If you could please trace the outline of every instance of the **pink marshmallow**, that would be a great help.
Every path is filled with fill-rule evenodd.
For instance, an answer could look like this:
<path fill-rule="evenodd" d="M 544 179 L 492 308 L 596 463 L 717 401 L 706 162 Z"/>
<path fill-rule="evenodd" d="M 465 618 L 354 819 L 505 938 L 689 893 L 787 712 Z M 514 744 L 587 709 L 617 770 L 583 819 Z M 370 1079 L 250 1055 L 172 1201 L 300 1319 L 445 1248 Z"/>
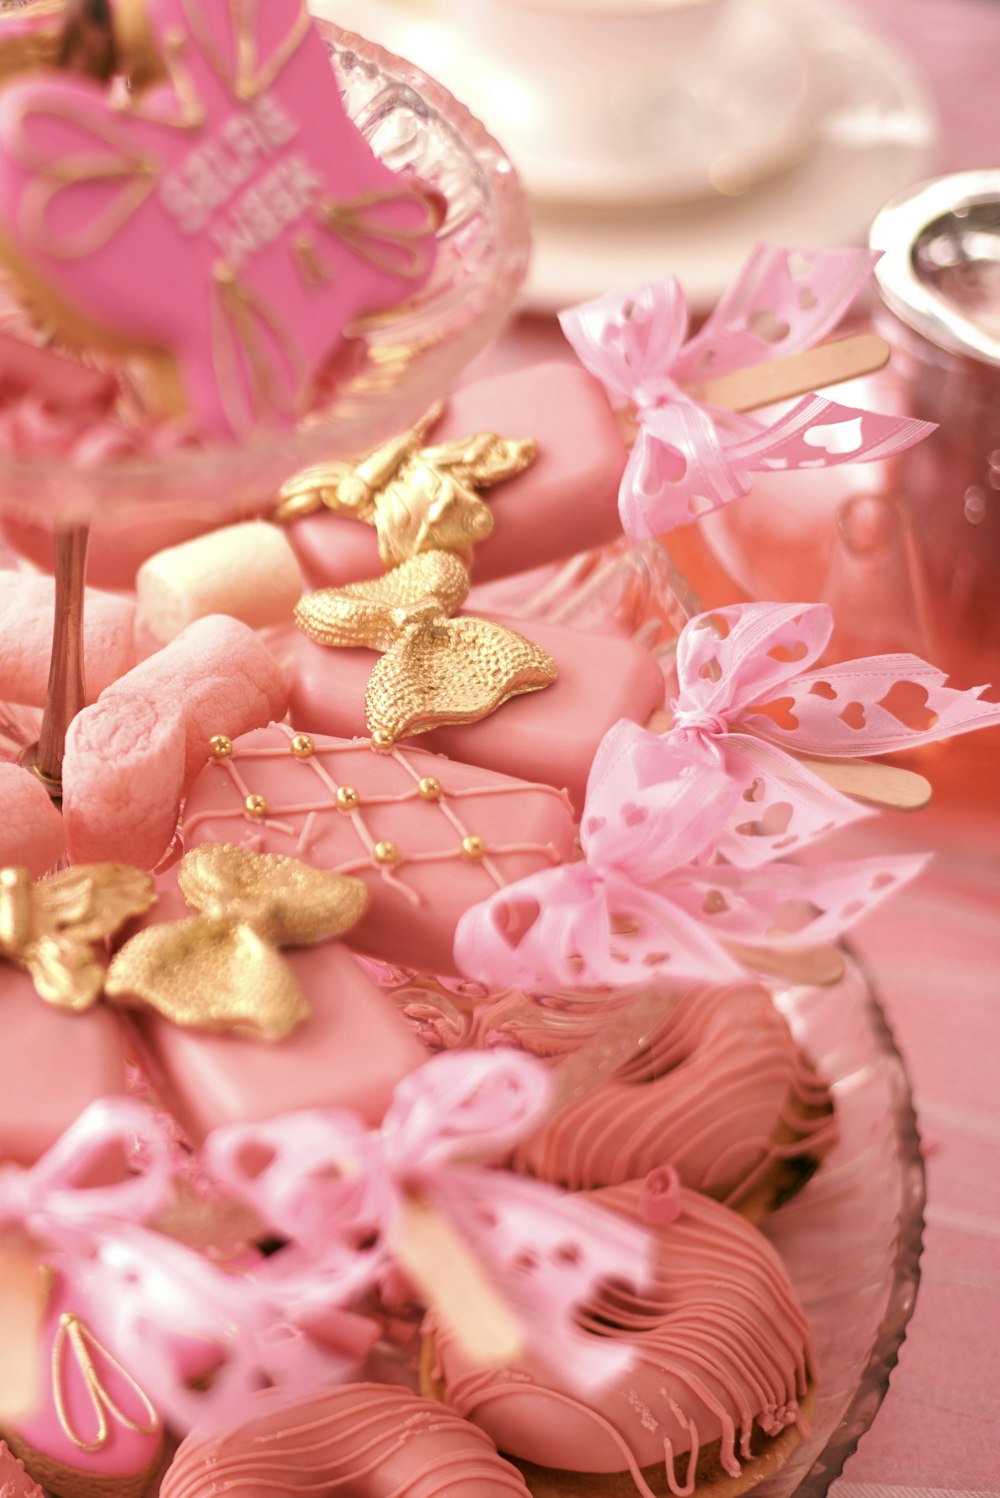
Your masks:
<path fill-rule="evenodd" d="M 281 668 L 267 646 L 248 626 L 222 615 L 212 615 L 195 622 L 164 648 L 149 657 L 102 693 L 102 703 L 138 695 L 160 704 L 171 703 L 179 710 L 183 720 L 185 741 L 185 782 L 199 771 L 207 759 L 209 739 L 221 734 L 234 738 L 283 717 L 287 709 L 287 686 Z"/>
<path fill-rule="evenodd" d="M 15 571 L 0 571 L 0 640 L 4 641 L 0 658 L 0 698 L 30 706 L 44 705 L 51 652 L 54 605 L 54 579 Z M 132 668 L 136 660 L 133 638 L 135 601 L 89 589 L 86 594 L 84 634 L 85 672 L 88 701 L 94 701 L 110 684 Z"/>
<path fill-rule="evenodd" d="M 14 764 L 0 762 L 0 867 L 24 866 L 35 879 L 52 868 L 65 854 L 65 831 L 63 819 L 40 781 L 28 771 Z"/>
<path fill-rule="evenodd" d="M 75 861 L 117 860 L 152 869 L 165 853 L 176 830 L 180 804 L 190 783 L 207 762 L 209 740 L 218 733 L 234 739 L 285 715 L 288 691 L 279 665 L 258 636 L 245 625 L 224 616 L 211 616 L 193 624 L 168 646 L 149 657 L 106 690 L 99 702 L 81 712 L 69 729 L 63 771 L 63 803 L 70 857 Z"/>
<path fill-rule="evenodd" d="M 118 693 L 80 712 L 69 729 L 63 768 L 63 811 L 69 855 L 74 862 L 118 861 L 149 869 L 159 861 L 174 835 L 185 784 L 185 735 L 182 714 L 172 699 Z"/>

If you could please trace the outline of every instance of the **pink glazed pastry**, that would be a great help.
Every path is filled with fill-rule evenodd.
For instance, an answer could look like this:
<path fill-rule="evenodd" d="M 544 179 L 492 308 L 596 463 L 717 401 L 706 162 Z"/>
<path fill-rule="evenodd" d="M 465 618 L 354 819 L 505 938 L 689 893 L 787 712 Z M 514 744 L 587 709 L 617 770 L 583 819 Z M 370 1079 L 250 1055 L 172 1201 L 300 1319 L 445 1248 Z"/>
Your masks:
<path fill-rule="evenodd" d="M 494 615 L 476 615 L 498 621 L 541 647 L 557 662 L 558 678 L 543 690 L 511 699 L 483 722 L 434 729 L 419 736 L 419 746 L 462 762 L 526 780 L 542 781 L 567 791 L 577 813 L 582 807 L 592 760 L 605 733 L 623 717 L 644 725 L 654 711 L 664 705 L 664 678 L 654 656 L 629 640 L 613 636 L 585 633 L 543 621 Z M 301 728 L 343 737 L 365 736 L 365 689 L 376 655 L 366 649 L 328 648 L 300 635 L 295 642 L 290 678 L 290 716 Z"/>
<path fill-rule="evenodd" d="M 301 734 L 277 724 L 239 739 L 198 777 L 187 798 L 182 834 L 186 848 L 205 842 L 232 842 L 263 852 L 283 853 L 365 879 L 371 895 L 369 910 L 349 936 L 352 944 L 376 957 L 423 971 L 454 972 L 453 944 L 456 925 L 464 911 L 497 889 L 574 856 L 573 816 L 566 796 L 548 785 L 530 784 L 409 748 L 378 752 L 368 742 Z"/>
<path fill-rule="evenodd" d="M 482 494 L 494 517 L 493 533 L 475 547 L 473 563 L 474 581 L 483 583 L 613 542 L 622 535 L 617 506 L 619 486 L 628 456 L 616 420 L 600 384 L 584 370 L 570 363 L 549 363 L 522 369 L 473 384 L 455 391 L 428 439 L 428 446 L 492 431 L 508 438 L 532 438 L 539 444 L 536 458 L 524 471 Z M 374 528 L 343 515 L 322 511 L 291 523 L 288 533 L 310 587 L 335 586 L 376 576 L 382 570 Z"/>
<path fill-rule="evenodd" d="M 202 0 L 149 0 L 116 15 L 122 70 L 137 79 L 126 111 L 107 89 L 89 79 L 44 72 L 9 84 L 0 99 L 0 215 L 5 225 L 3 259 L 30 283 L 33 306 L 65 336 L 135 358 L 143 372 L 151 406 L 165 416 L 187 416 L 200 433 L 221 441 L 248 434 L 264 423 L 292 426 L 310 405 L 347 324 L 362 313 L 387 309 L 417 293 L 433 269 L 439 207 L 380 163 L 346 114 L 326 48 L 302 0 L 272 0 L 252 7 L 206 4 Z M 58 176 L 67 157 L 78 163 L 74 174 Z"/>
<path fill-rule="evenodd" d="M 741 1492 L 785 1459 L 804 1431 L 810 1381 L 809 1328 L 780 1258 L 764 1237 L 741 1216 L 661 1176 L 593 1193 L 591 1200 L 653 1230 L 655 1255 L 651 1285 L 641 1297 L 613 1286 L 599 1292 L 581 1312 L 581 1325 L 601 1336 L 627 1342 L 634 1350 L 634 1363 L 588 1405 L 528 1367 L 486 1372 L 469 1366 L 454 1340 L 432 1317 L 425 1328 L 424 1388 L 491 1436 L 501 1453 L 523 1465 L 534 1494 L 640 1495 L 697 1493 L 699 1472 L 741 1483 L 724 1491 Z"/>
<path fill-rule="evenodd" d="M 117 1019 L 107 1006 L 99 1003 L 79 1014 L 60 1009 L 42 1000 L 28 974 L 0 960 L 0 1012 L 3 1016 L 4 1035 L 2 1084 L 0 1088 L 0 1158 L 28 1166 L 46 1152 L 85 1108 L 99 1098 L 125 1092 L 126 1072 Z"/>
<path fill-rule="evenodd" d="M 473 1425 L 401 1387 L 373 1384 L 354 1384 L 325 1390 L 304 1399 L 263 1392 L 249 1405 L 242 1420 L 199 1426 L 182 1444 L 161 1485 L 161 1498 L 289 1498 L 299 1494 L 317 1498 L 528 1498 L 520 1473 L 499 1457 L 491 1441 Z"/>
<path fill-rule="evenodd" d="M 15 764 L 0 763 L 0 868 L 18 866 L 26 868 L 33 879 L 40 877 L 54 867 L 65 852 L 66 838 L 64 821 L 41 782 L 35 775 Z"/>
<path fill-rule="evenodd" d="M 0 571 L 0 637 L 4 644 L 0 657 L 0 699 L 37 707 L 44 705 L 51 652 L 54 609 L 54 583 L 51 578 L 13 571 Z M 90 702 L 134 665 L 136 657 L 133 636 L 135 613 L 134 601 L 88 589 L 85 602 L 84 645 L 85 681 Z"/>
<path fill-rule="evenodd" d="M 216 615 L 197 621 L 173 641 L 110 686 L 97 703 L 81 712 L 69 728 L 63 771 L 63 803 L 69 850 L 74 861 L 121 860 L 149 869 L 157 863 L 174 836 L 183 792 L 207 760 L 209 741 L 217 734 L 236 736 L 284 715 L 288 695 L 281 669 L 267 647 L 251 629 L 235 620 Z"/>
<path fill-rule="evenodd" d="M 759 985 L 741 984 L 711 989 L 695 986 L 686 989 L 640 1053 L 615 1075 L 555 1113 L 514 1155 L 514 1168 L 571 1190 L 621 1185 L 670 1164 L 684 1185 L 742 1209 L 749 1200 L 765 1209 L 800 1185 L 837 1138 L 829 1091 L 805 1061 L 770 993 Z"/>
<path fill-rule="evenodd" d="M 43 1333 L 42 1381 L 33 1413 L 3 1431 L 10 1448 L 26 1463 L 28 1470 L 60 1498 L 141 1498 L 159 1461 L 164 1434 L 161 1419 L 135 1378 L 112 1357 L 87 1326 L 87 1306 L 81 1292 L 70 1285 L 60 1271 L 52 1267 Z"/>
<path fill-rule="evenodd" d="M 427 1058 L 425 1052 L 397 1012 L 391 1000 L 367 975 L 343 943 L 329 940 L 315 947 L 282 953 L 311 1009 L 311 1015 L 281 1041 L 267 1041 L 183 1028 L 149 1011 L 135 1010 L 126 1022 L 134 1035 L 142 1064 L 160 1099 L 176 1117 L 193 1143 L 199 1143 L 214 1127 L 259 1121 L 300 1109 L 343 1107 L 358 1113 L 373 1126 L 378 1124 L 398 1082 Z M 190 918 L 193 913 L 182 900 L 172 871 L 158 880 L 159 902 L 144 924 Z"/>

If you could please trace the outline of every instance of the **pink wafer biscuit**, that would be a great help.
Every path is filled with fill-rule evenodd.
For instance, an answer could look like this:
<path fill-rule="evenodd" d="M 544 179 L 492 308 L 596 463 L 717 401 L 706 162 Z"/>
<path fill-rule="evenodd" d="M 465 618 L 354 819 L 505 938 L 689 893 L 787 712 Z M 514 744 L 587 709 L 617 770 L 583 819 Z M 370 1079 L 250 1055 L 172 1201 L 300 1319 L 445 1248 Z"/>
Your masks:
<path fill-rule="evenodd" d="M 51 651 L 54 607 L 54 581 L 50 578 L 12 571 L 0 571 L 0 640 L 4 641 L 0 658 L 0 699 L 32 706 L 44 705 Z M 131 600 L 88 589 L 85 605 L 84 642 L 85 676 L 89 702 L 95 700 L 102 691 L 131 668 L 136 660 L 133 633 L 135 606 Z"/>
<path fill-rule="evenodd" d="M 0 763 L 0 804 L 3 813 L 0 819 L 0 867 L 24 866 L 33 878 L 40 877 L 55 865 L 64 854 L 66 836 L 63 820 L 40 781 L 31 773 L 14 764 Z"/>
<path fill-rule="evenodd" d="M 573 856 L 573 819 L 567 797 L 550 786 L 534 785 L 406 747 L 378 753 L 365 741 L 298 735 L 276 724 L 233 743 L 231 756 L 208 766 L 192 787 L 186 804 L 183 837 L 187 848 L 203 842 L 233 842 L 261 851 L 293 855 L 318 867 L 335 868 L 366 880 L 371 898 L 367 913 L 349 935 L 352 945 L 388 961 L 430 972 L 454 972 L 454 930 L 463 912 L 499 888 Z"/>
<path fill-rule="evenodd" d="M 548 563 L 619 539 L 618 491 L 628 455 L 601 384 L 581 368 L 569 363 L 548 363 L 512 372 L 461 388 L 450 399 L 441 421 L 427 437 L 428 446 L 492 431 L 508 438 L 534 438 L 539 445 L 536 460 L 522 473 L 483 493 L 496 521 L 492 534 L 476 546 L 473 563 L 475 581 L 484 582 Z M 322 511 L 291 524 L 289 535 L 311 587 L 338 585 L 377 576 L 381 568 L 374 529 L 351 518 Z"/>
<path fill-rule="evenodd" d="M 331 941 L 312 948 L 283 952 L 313 1013 L 282 1041 L 268 1042 L 182 1028 L 152 1012 L 134 1011 L 129 1019 L 146 1070 L 158 1094 L 195 1143 L 221 1125 L 258 1121 L 301 1108 L 345 1107 L 377 1126 L 398 1082 L 425 1060 L 427 1055 L 389 999 L 364 972 L 359 962 L 340 942 Z M 170 872 L 159 880 L 160 901 L 142 924 L 191 918 L 192 912 L 178 892 L 175 876 Z"/>
<path fill-rule="evenodd" d="M 483 722 L 435 729 L 418 737 L 420 747 L 493 771 L 566 789 L 577 811 L 582 808 L 590 768 L 598 746 L 608 730 L 623 717 L 644 725 L 653 711 L 663 705 L 664 679 L 653 655 L 626 639 L 585 633 L 541 621 L 480 614 L 503 624 L 536 643 L 556 661 L 559 677 L 544 690 L 513 698 Z M 370 650 L 328 648 L 300 635 L 296 640 L 290 684 L 290 717 L 300 727 L 346 738 L 365 735 L 365 687 L 376 656 Z"/>
<path fill-rule="evenodd" d="M 101 696 L 104 703 L 140 695 L 158 704 L 169 704 L 180 713 L 184 726 L 186 779 L 203 765 L 210 737 L 221 733 L 233 738 L 284 716 L 287 706 L 287 687 L 278 662 L 256 634 L 244 624 L 219 614 L 197 620 L 161 651 L 155 653 L 115 683 Z"/>
<path fill-rule="evenodd" d="M 159 861 L 175 833 L 185 782 L 186 737 L 182 711 L 170 696 L 119 692 L 82 711 L 68 729 L 63 769 L 63 810 L 69 854 L 74 862 L 118 861 L 149 869 Z"/>
<path fill-rule="evenodd" d="M 193 625 L 169 645 L 130 671 L 76 718 L 69 731 L 63 770 L 64 811 L 70 855 L 76 861 L 119 860 L 150 869 L 160 860 L 174 835 L 183 792 L 207 760 L 209 740 L 216 734 L 236 736 L 284 714 L 287 690 L 279 667 L 265 645 L 247 626 L 222 616 L 211 616 Z"/>
<path fill-rule="evenodd" d="M 29 1165 L 50 1148 L 86 1106 L 104 1096 L 122 1093 L 127 1085 L 117 1017 L 102 1003 L 82 1013 L 69 1013 L 41 1000 L 28 974 L 0 961 L 0 1011 L 3 1015 L 4 1039 L 0 1077 L 0 1158 Z"/>

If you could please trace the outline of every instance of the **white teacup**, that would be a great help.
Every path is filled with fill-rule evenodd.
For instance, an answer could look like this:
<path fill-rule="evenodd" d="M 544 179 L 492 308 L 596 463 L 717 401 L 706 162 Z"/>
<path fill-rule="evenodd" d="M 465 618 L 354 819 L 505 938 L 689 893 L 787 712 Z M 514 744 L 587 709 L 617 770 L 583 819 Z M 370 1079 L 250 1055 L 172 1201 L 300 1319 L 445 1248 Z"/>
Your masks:
<path fill-rule="evenodd" d="M 703 53 L 733 0 L 453 0 L 445 9 L 451 24 L 464 30 L 482 57 L 543 83 L 550 97 L 579 97 L 596 90 L 598 99 L 623 86 L 645 89 L 667 85 L 694 56 Z"/>

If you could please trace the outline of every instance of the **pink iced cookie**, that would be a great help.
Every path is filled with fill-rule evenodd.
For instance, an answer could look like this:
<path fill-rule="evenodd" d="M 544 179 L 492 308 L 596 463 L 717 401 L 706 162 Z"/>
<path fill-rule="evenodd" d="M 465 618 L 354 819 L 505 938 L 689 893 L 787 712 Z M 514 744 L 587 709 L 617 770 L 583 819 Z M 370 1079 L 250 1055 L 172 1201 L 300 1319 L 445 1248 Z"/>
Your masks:
<path fill-rule="evenodd" d="M 622 534 L 617 509 L 619 487 L 628 455 L 601 384 L 582 369 L 570 363 L 550 363 L 522 369 L 463 387 L 451 396 L 442 419 L 427 438 L 430 445 L 492 431 L 509 438 L 534 438 L 538 443 L 537 458 L 524 472 L 483 493 L 496 521 L 492 535 L 476 546 L 473 562 L 474 580 L 482 583 L 612 542 Z M 353 519 L 323 511 L 291 524 L 289 535 L 310 585 L 315 588 L 375 577 L 381 570 L 374 529 Z"/>
<path fill-rule="evenodd" d="M 63 819 L 42 784 L 34 775 L 14 764 L 0 762 L 0 867 L 19 866 L 27 868 L 32 878 L 38 878 L 54 866 L 64 854 L 66 837 Z"/>
<path fill-rule="evenodd" d="M 63 769 L 63 803 L 69 851 L 73 861 L 119 860 L 149 869 L 156 864 L 173 838 L 183 794 L 208 757 L 210 739 L 217 734 L 236 736 L 284 715 L 287 694 L 283 674 L 267 647 L 249 627 L 220 615 L 197 621 L 168 646 L 149 657 L 108 689 L 97 703 L 80 713 L 69 729 Z"/>
<path fill-rule="evenodd" d="M 591 763 L 604 734 L 623 717 L 644 725 L 653 711 L 663 705 L 664 679 L 653 655 L 626 639 L 580 632 L 546 622 L 488 615 L 536 643 L 557 662 L 557 680 L 542 691 L 513 698 L 483 722 L 435 729 L 418 737 L 419 747 L 527 781 L 541 781 L 567 790 L 576 810 L 582 808 Z M 327 648 L 301 635 L 295 642 L 290 684 L 290 718 L 302 728 L 345 737 L 365 736 L 365 688 L 375 657 L 371 650 Z"/>
<path fill-rule="evenodd" d="M 50 578 L 12 571 L 0 571 L 0 640 L 4 641 L 0 657 L 0 699 L 40 707 L 45 700 L 52 640 L 54 604 L 54 581 Z M 135 606 L 131 600 L 88 589 L 86 597 L 84 633 L 85 678 L 89 701 L 94 701 L 105 688 L 130 669 L 136 660 L 133 633 Z"/>
<path fill-rule="evenodd" d="M 51 1147 L 84 1108 L 101 1097 L 125 1092 L 125 1067 L 116 1016 L 101 1003 L 82 1013 L 69 1013 L 41 1000 L 28 974 L 0 960 L 0 1009 L 4 1024 L 3 1073 L 0 1088 L 0 1158 L 30 1165 Z"/>
<path fill-rule="evenodd" d="M 136 1379 L 113 1359 L 87 1325 L 87 1306 L 81 1291 L 68 1283 L 62 1272 L 53 1268 L 43 1332 L 40 1385 L 34 1412 L 3 1432 L 12 1450 L 25 1461 L 30 1471 L 61 1498 L 142 1498 L 160 1455 L 163 1439 L 163 1423 Z"/>
<path fill-rule="evenodd" d="M 302 0 L 273 0 L 251 7 L 178 0 L 146 0 L 137 25 L 122 28 L 123 70 L 157 82 L 133 92 L 128 110 L 90 79 L 44 74 L 10 84 L 0 100 L 0 214 L 6 227 L 3 257 L 31 278 L 33 304 L 63 332 L 139 358 L 160 412 L 190 416 L 200 432 L 220 440 L 247 433 L 265 422 L 290 426 L 303 414 L 347 324 L 361 313 L 385 309 L 413 295 L 433 268 L 438 208 L 380 163 L 347 116 L 327 52 Z M 58 176 L 67 158 L 79 163 L 72 175 Z"/>
<path fill-rule="evenodd" d="M 376 753 L 366 741 L 295 735 L 283 726 L 275 725 L 234 742 L 232 755 L 206 767 L 188 796 L 182 833 L 187 848 L 208 841 L 238 843 L 263 852 L 283 853 L 366 879 L 371 897 L 368 912 L 350 934 L 351 945 L 392 962 L 430 972 L 454 972 L 453 942 L 456 924 L 466 909 L 514 881 L 572 857 L 574 842 L 573 818 L 566 797 L 551 787 L 529 784 L 409 748 Z"/>
<path fill-rule="evenodd" d="M 311 1016 L 282 1041 L 270 1042 L 185 1029 L 147 1011 L 133 1011 L 130 1018 L 144 1065 L 157 1093 L 196 1143 L 218 1126 L 258 1121 L 298 1109 L 344 1107 L 359 1113 L 368 1123 L 377 1126 L 399 1080 L 426 1060 L 426 1054 L 388 997 L 365 975 L 360 964 L 341 943 L 333 941 L 312 948 L 283 952 L 312 1010 Z M 172 873 L 159 881 L 160 901 L 144 924 L 190 918 L 192 912 L 180 896 Z"/>

